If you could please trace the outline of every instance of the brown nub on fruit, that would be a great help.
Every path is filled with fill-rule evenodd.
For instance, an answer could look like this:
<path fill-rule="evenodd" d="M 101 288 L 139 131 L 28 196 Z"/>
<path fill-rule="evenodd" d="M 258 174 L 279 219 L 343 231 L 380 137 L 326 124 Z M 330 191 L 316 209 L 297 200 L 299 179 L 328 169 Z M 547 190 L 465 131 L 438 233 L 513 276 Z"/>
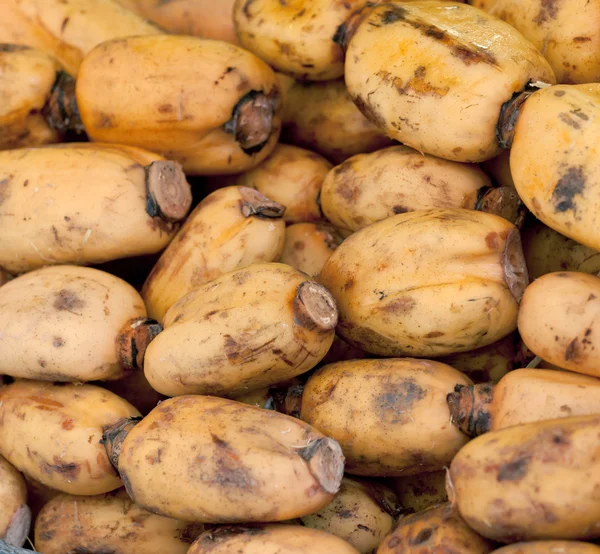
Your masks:
<path fill-rule="evenodd" d="M 514 93 L 511 99 L 504 103 L 501 108 L 500 114 L 496 128 L 496 137 L 501 147 L 505 149 L 510 149 L 514 138 L 516 124 L 519 116 L 521 108 L 529 96 L 538 89 L 527 85 L 524 91 L 520 92 Z"/>
<path fill-rule="evenodd" d="M 302 397 L 304 389 L 304 385 L 296 385 L 289 388 L 285 397 L 283 405 L 283 413 L 298 418 L 300 417 L 301 405 Z"/>
<path fill-rule="evenodd" d="M 307 462 L 310 472 L 325 492 L 332 494 L 336 494 L 339 490 L 344 470 L 345 460 L 340 445 L 334 440 L 328 437 L 324 437 L 311 442 L 306 446 L 297 450 L 298 455 Z"/>
<path fill-rule="evenodd" d="M 354 11 L 337 29 L 333 37 L 333 41 L 339 45 L 345 54 L 349 43 L 356 32 L 357 29 L 362 22 L 369 14 L 372 8 L 376 6 L 379 2 L 367 2 L 364 6 Z"/>
<path fill-rule="evenodd" d="M 118 462 L 122 444 L 128 434 L 142 419 L 142 417 L 132 417 L 128 418 L 123 418 L 119 420 L 114 424 L 105 428 L 102 437 L 101 444 L 103 444 L 109 460 L 115 469 L 118 471 Z"/>
<path fill-rule="evenodd" d="M 148 318 L 138 318 L 128 322 L 120 334 L 118 341 L 118 355 L 122 367 L 128 370 L 142 370 L 145 352 L 151 341 L 163 330 L 161 325 L 155 320 Z"/>
<path fill-rule="evenodd" d="M 494 383 L 484 383 L 471 386 L 467 386 L 459 384 L 455 386 L 454 392 L 447 394 L 447 403 L 449 407 L 451 415 L 451 422 L 455 425 L 465 434 L 470 437 L 475 437 L 490 431 L 491 420 L 490 405 L 493 398 Z"/>
<path fill-rule="evenodd" d="M 529 277 L 521 241 L 519 229 L 515 229 L 511 231 L 506 240 L 505 248 L 502 259 L 502 266 L 504 274 L 504 280 L 515 300 L 519 303 L 529 282 Z"/>
<path fill-rule="evenodd" d="M 23 545 L 29 533 L 32 517 L 30 508 L 23 503 L 14 514 L 10 522 L 5 535 L 3 539 L 8 545 L 18 547 Z"/>
<path fill-rule="evenodd" d="M 244 95 L 233 109 L 232 118 L 222 126 L 226 132 L 233 135 L 243 151 L 249 155 L 259 152 L 265 146 L 274 130 L 273 121 L 278 102 L 278 94 L 267 95 L 263 92 L 253 90 Z"/>
<path fill-rule="evenodd" d="M 489 189 L 483 194 L 477 203 L 476 208 L 477 210 L 497 215 L 502 217 L 513 223 L 517 228 L 521 228 L 524 222 L 527 211 L 525 206 L 514 188 L 507 186 L 501 186 Z"/>
<path fill-rule="evenodd" d="M 76 81 L 70 75 L 63 71 L 59 71 L 54 84 L 51 90 L 49 98 L 42 112 L 50 128 L 61 134 L 64 134 L 70 131 L 78 135 L 85 134 L 85 129 L 80 116 L 76 100 Z"/>
<path fill-rule="evenodd" d="M 343 242 L 344 238 L 338 230 L 332 225 L 328 223 L 322 222 L 317 222 L 316 225 L 317 230 L 323 234 L 323 239 L 326 246 L 331 250 L 336 250 L 339 245 Z"/>
<path fill-rule="evenodd" d="M 167 222 L 178 222 L 185 218 L 192 204 L 192 197 L 191 188 L 186 179 L 182 166 L 176 161 L 155 161 L 145 168 L 146 174 L 146 183 L 147 199 L 146 212 L 152 217 L 159 217 Z"/>
<path fill-rule="evenodd" d="M 285 213 L 286 207 L 270 199 L 261 193 L 254 189 L 249 187 L 240 187 L 239 191 L 241 198 L 241 210 L 244 217 L 248 217 L 255 216 L 266 219 L 280 219 Z"/>
<path fill-rule="evenodd" d="M 293 302 L 294 322 L 308 329 L 318 329 L 324 331 L 329 331 L 336 328 L 338 321 L 338 312 L 335 299 L 327 289 L 318 283 L 311 281 L 305 281 L 298 286 Z"/>

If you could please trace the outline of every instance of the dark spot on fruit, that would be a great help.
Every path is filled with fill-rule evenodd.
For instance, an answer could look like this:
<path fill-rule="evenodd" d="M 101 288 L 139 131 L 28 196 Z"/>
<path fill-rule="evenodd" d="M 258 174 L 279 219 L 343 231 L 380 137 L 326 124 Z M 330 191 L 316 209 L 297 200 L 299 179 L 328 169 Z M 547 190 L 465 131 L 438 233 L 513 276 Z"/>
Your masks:
<path fill-rule="evenodd" d="M 70 419 L 65 419 L 61 424 L 61 428 L 65 430 L 72 430 L 74 427 L 74 423 L 73 419 L 72 419 L 68 418 Z"/>
<path fill-rule="evenodd" d="M 359 529 L 368 532 L 372 532 L 372 530 L 368 527 L 364 525 L 360 524 L 358 524 L 357 527 Z"/>
<path fill-rule="evenodd" d="M 534 23 L 540 24 L 555 18 L 558 12 L 558 5 L 557 7 L 558 0 L 542 0 L 541 3 L 540 10 L 537 16 L 533 19 Z"/>
<path fill-rule="evenodd" d="M 410 412 L 413 405 L 421 400 L 427 395 L 427 391 L 421 387 L 411 378 L 406 378 L 399 382 L 390 382 L 389 377 L 383 387 L 385 392 L 374 397 L 373 405 L 383 421 L 394 424 L 397 423 L 403 423 L 410 419 Z"/>
<path fill-rule="evenodd" d="M 53 472 L 57 473 L 63 476 L 69 480 L 75 480 L 80 470 L 79 464 L 73 463 L 60 463 L 57 457 L 54 458 L 55 464 L 49 464 L 45 462 L 42 463 L 41 468 L 42 472 L 49 474 Z"/>
<path fill-rule="evenodd" d="M 563 412 L 571 414 L 572 410 L 569 406 L 565 404 L 560 407 L 560 411 Z"/>
<path fill-rule="evenodd" d="M 499 236 L 497 232 L 491 232 L 486 235 L 485 240 L 487 245 L 489 249 L 494 250 L 498 249 L 500 245 L 500 243 Z"/>
<path fill-rule="evenodd" d="M 42 359 L 38 359 L 38 365 L 39 363 L 40 367 L 45 368 L 47 364 L 47 362 L 46 361 Z"/>
<path fill-rule="evenodd" d="M 515 460 L 499 466 L 499 469 L 497 477 L 497 481 L 520 481 L 527 473 L 529 460 L 526 458 L 519 458 Z"/>
<path fill-rule="evenodd" d="M 226 441 L 211 433 L 212 440 L 216 447 L 213 457 L 215 465 L 215 470 L 210 480 L 221 487 L 228 488 L 235 488 L 243 490 L 252 490 L 256 484 L 248 468 L 244 466 L 238 453 Z"/>
<path fill-rule="evenodd" d="M 410 209 L 404 206 L 398 205 L 394 205 L 396 206 L 393 206 L 392 210 L 394 214 L 400 214 L 405 213 L 410 211 Z"/>
<path fill-rule="evenodd" d="M 355 104 L 363 115 L 370 121 L 378 127 L 381 128 L 386 128 L 386 121 L 369 102 L 364 100 L 360 95 L 357 95 L 352 98 Z"/>
<path fill-rule="evenodd" d="M 343 287 L 343 290 L 346 291 L 350 290 L 355 284 L 355 282 L 353 278 L 351 278 L 347 280 Z"/>
<path fill-rule="evenodd" d="M 231 335 L 225 335 L 224 349 L 226 355 L 229 360 L 234 360 L 238 358 L 240 354 L 239 355 L 239 350 L 240 346 Z"/>
<path fill-rule="evenodd" d="M 354 514 L 353 511 L 349 510 L 346 509 L 341 511 L 337 514 L 339 518 L 343 519 L 347 519 L 353 517 Z"/>
<path fill-rule="evenodd" d="M 158 112 L 161 113 L 171 113 L 174 111 L 174 107 L 170 104 L 162 104 L 158 106 Z"/>
<path fill-rule="evenodd" d="M 61 24 L 61 34 L 63 33 L 71 18 L 67 17 L 65 18 L 64 18 Z"/>
<path fill-rule="evenodd" d="M 393 9 L 390 9 L 384 12 L 381 17 L 381 23 L 384 25 L 392 24 L 396 22 L 404 19 L 407 13 L 406 9 L 399 7 L 393 7 Z"/>
<path fill-rule="evenodd" d="M 394 548 L 400 544 L 402 542 L 400 538 L 398 537 L 392 537 L 388 542 L 387 546 L 390 548 Z"/>
<path fill-rule="evenodd" d="M 52 307 L 59 311 L 67 311 L 79 315 L 75 310 L 79 310 L 85 306 L 85 302 L 79 298 L 75 292 L 68 289 L 63 289 L 56 293 L 55 294 L 55 300 Z"/>
<path fill-rule="evenodd" d="M 293 246 L 296 250 L 300 250 L 300 251 L 304 250 L 306 245 L 305 244 L 303 241 L 296 241 Z"/>
<path fill-rule="evenodd" d="M 581 127 L 579 123 L 572 118 L 569 114 L 565 113 L 560 113 L 558 117 L 562 121 L 569 126 L 575 129 L 579 130 Z"/>
<path fill-rule="evenodd" d="M 115 123 L 110 115 L 103 113 L 99 113 L 101 114 L 97 114 L 95 125 L 96 128 L 112 128 L 116 127 Z"/>
<path fill-rule="evenodd" d="M 422 529 L 417 535 L 411 542 L 411 544 L 415 546 L 421 544 L 430 540 L 433 535 L 433 529 L 429 528 L 425 528 L 427 529 Z"/>
<path fill-rule="evenodd" d="M 591 41 L 592 39 L 591 37 L 579 36 L 573 38 L 573 42 L 578 43 L 582 43 Z"/>
<path fill-rule="evenodd" d="M 580 350 L 579 341 L 577 337 L 570 342 L 565 351 L 564 357 L 565 361 L 570 361 L 580 356 Z"/>
<path fill-rule="evenodd" d="M 557 183 L 553 191 L 552 198 L 555 204 L 555 210 L 558 212 L 565 212 L 569 210 L 576 212 L 577 208 L 574 200 L 576 195 L 582 195 L 586 183 L 582 165 L 575 167 L 570 167 L 563 175 Z"/>
<path fill-rule="evenodd" d="M 554 94 L 557 97 L 561 97 L 565 95 L 566 93 L 565 91 L 559 90 L 560 91 L 555 91 Z"/>
<path fill-rule="evenodd" d="M 21 45 L 2 43 L 4 44 L 0 44 L 0 53 L 6 52 L 7 53 L 29 50 L 31 48 L 28 46 Z"/>
<path fill-rule="evenodd" d="M 9 192 L 8 188 L 14 176 L 12 174 L 0 180 L 0 206 L 6 201 L 9 196 Z"/>
<path fill-rule="evenodd" d="M 444 334 L 444 333 L 440 331 L 432 331 L 434 332 L 427 333 L 425 336 L 425 338 L 437 338 L 445 335 Z"/>
<path fill-rule="evenodd" d="M 58 348 L 62 347 L 65 343 L 65 341 L 60 337 L 54 337 L 53 340 L 53 346 L 57 348 Z"/>
<path fill-rule="evenodd" d="M 111 548 L 103 547 L 94 547 L 93 549 L 83 546 L 79 546 L 69 549 L 69 554 L 119 554 L 117 551 Z"/>
<path fill-rule="evenodd" d="M 416 302 L 413 298 L 409 297 L 400 297 L 387 304 L 381 308 L 384 312 L 388 313 L 397 314 L 404 314 L 410 312 L 416 306 Z"/>

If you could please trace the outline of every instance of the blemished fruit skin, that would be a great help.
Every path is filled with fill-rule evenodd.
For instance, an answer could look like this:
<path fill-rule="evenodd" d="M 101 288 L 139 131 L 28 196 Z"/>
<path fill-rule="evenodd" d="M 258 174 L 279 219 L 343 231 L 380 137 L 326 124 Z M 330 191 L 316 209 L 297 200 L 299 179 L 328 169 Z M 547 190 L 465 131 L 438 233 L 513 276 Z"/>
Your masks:
<path fill-rule="evenodd" d="M 354 156 L 331 170 L 324 181 L 321 196 L 321 204 L 325 217 L 336 227 L 354 232 L 372 223 L 398 214 L 421 209 L 444 208 L 455 208 L 476 209 L 479 199 L 491 185 L 489 178 L 479 167 L 449 161 L 422 154 L 406 146 L 392 146 L 373 153 Z"/>
<path fill-rule="evenodd" d="M 390 137 L 419 151 L 450 160 L 464 162 L 480 162 L 497 156 L 502 150 L 495 131 L 502 106 L 529 83 L 542 82 L 552 84 L 556 81 L 552 70 L 538 50 L 510 25 L 466 4 L 431 0 L 411 2 L 386 2 L 379 4 L 349 25 L 345 69 L 345 82 L 354 101 L 366 117 Z"/>
<path fill-rule="evenodd" d="M 376 554 L 402 554 L 408 551 L 412 554 L 429 554 L 433 552 L 459 552 L 463 554 L 487 554 L 493 550 L 493 544 L 479 535 L 469 527 L 453 509 L 449 502 L 440 505 L 428 508 L 418 513 L 404 517 L 382 543 Z"/>
<path fill-rule="evenodd" d="M 159 153 L 182 164 L 187 174 L 231 174 L 248 170 L 263 161 L 276 146 L 281 126 L 280 116 L 281 106 L 279 89 L 275 75 L 269 66 L 251 53 L 237 46 L 220 41 L 177 35 L 164 35 L 149 37 L 132 37 L 106 42 L 94 49 L 83 61 L 76 84 L 76 98 L 81 118 L 87 134 L 94 141 L 122 143 L 140 147 Z"/>
<path fill-rule="evenodd" d="M 445 487 L 446 475 L 446 470 L 425 473 L 403 477 L 394 478 L 388 481 L 390 485 L 395 492 L 402 507 L 402 513 L 405 514 L 420 512 L 425 509 L 448 501 L 448 498 Z"/>
<path fill-rule="evenodd" d="M 595 250 L 600 250 L 600 238 L 595 219 L 600 200 L 600 168 L 597 163 L 600 140 L 600 84 L 559 85 L 542 89 L 532 94 L 521 107 L 517 121 L 510 156 L 510 166 L 516 189 L 524 203 L 538 219 L 559 233 Z"/>
<path fill-rule="evenodd" d="M 72 551 L 91 552 L 111 552 L 115 554 L 126 554 L 132 552 L 139 554 L 186 554 L 191 544 L 203 530 L 203 525 L 196 525 L 152 514 L 136 505 L 128 496 L 124 488 L 113 492 L 92 496 L 84 496 L 60 495 L 49 501 L 42 509 L 35 523 L 35 545 L 38 550 L 47 554 L 61 554 Z"/>
<path fill-rule="evenodd" d="M 518 319 L 519 332 L 526 346 L 535 354 L 544 360 L 561 368 L 600 378 L 600 350 L 598 346 L 600 334 L 597 324 L 600 312 L 600 278 L 593 275 L 576 272 L 559 272 L 547 274 L 532 282 L 530 286 L 525 290 Z"/>
<path fill-rule="evenodd" d="M 31 511 L 27 504 L 27 491 L 23 476 L 6 460 L 0 455 L 0 539 L 5 541 L 9 545 L 18 547 L 22 546 L 29 532 L 31 521 Z"/>
<path fill-rule="evenodd" d="M 344 477 L 338 493 L 330 504 L 318 512 L 301 518 L 302 525 L 327 532 L 342 538 L 354 547 L 362 554 L 371 554 L 376 552 L 377 548 L 383 539 L 391 530 L 403 510 L 393 490 L 379 483 Z"/>
<path fill-rule="evenodd" d="M 484 434 L 465 445 L 451 462 L 447 488 L 450 500 L 470 527 L 485 537 L 504 543 L 545 539 L 582 540 L 600 537 L 600 498 L 597 493 L 600 488 L 600 460 L 599 451 L 600 415 L 587 415 L 518 425 Z"/>
<path fill-rule="evenodd" d="M 540 50 L 551 66 L 559 83 L 577 84 L 598 82 L 600 78 L 600 61 L 597 54 L 600 47 L 600 2 L 596 0 L 571 0 L 567 2 L 548 2 L 544 0 L 470 0 L 471 4 L 486 11 L 492 15 L 502 19 L 517 29 L 535 46 Z"/>
<path fill-rule="evenodd" d="M 110 392 L 92 385 L 55 384 L 36 381 L 18 380 L 13 383 L 0 388 L 0 453 L 21 472 L 49 487 L 71 494 L 88 495 L 104 493 L 121 487 L 122 483 L 110 462 L 101 441 L 104 429 L 124 417 L 136 417 L 140 415 L 133 406 Z"/>
<path fill-rule="evenodd" d="M 541 541 L 523 542 L 505 546 L 493 551 L 493 554 L 600 554 L 600 547 L 593 544 L 579 541 L 558 541 Z"/>
<path fill-rule="evenodd" d="M 0 218 L 0 266 L 10 273 L 26 272 L 46 265 L 65 264 L 88 265 L 128 257 L 159 252 L 167 245 L 179 227 L 178 223 L 165 220 L 160 214 L 148 211 L 149 203 L 148 183 L 150 179 L 163 184 L 180 183 L 182 193 L 187 189 L 187 196 L 184 200 L 184 216 L 191 203 L 191 192 L 180 167 L 155 154 L 139 149 L 111 145 L 79 143 L 0 151 L 0 194 L 2 213 L 10 213 L 14 216 Z M 150 176 L 155 167 L 169 170 L 172 174 L 163 181 Z"/>
<path fill-rule="evenodd" d="M 358 551 L 345 541 L 331 534 L 311 528 L 294 525 L 276 525 L 234 526 L 222 526 L 216 529 L 208 531 L 201 535 L 191 547 L 187 554 L 229 554 L 233 552 L 240 554 L 358 554 Z"/>
<path fill-rule="evenodd" d="M 300 418 L 339 442 L 346 458 L 346 472 L 353 475 L 393 477 L 440 470 L 448 464 L 469 438 L 451 424 L 446 397 L 458 384 L 467 385 L 471 383 L 467 377 L 449 366 L 431 361 L 406 358 L 400 359 L 345 361 L 321 367 L 309 379 L 303 391 Z"/>
<path fill-rule="evenodd" d="M 189 395 L 165 400 L 130 431 L 120 443 L 118 470 L 130 496 L 137 504 L 155 513 L 188 521 L 218 523 L 283 521 L 312 513 L 326 506 L 338 491 L 343 474 L 344 460 L 339 445 L 302 421 L 270 410 L 265 410 L 222 398 Z"/>
<path fill-rule="evenodd" d="M 285 223 L 282 217 L 286 208 L 250 188 L 233 186 L 219 189 L 209 195 L 194 209 L 152 270 L 143 287 L 142 294 L 150 316 L 161 322 L 169 309 L 178 300 L 193 290 L 224 274 L 256 263 L 271 262 L 278 259 L 283 249 L 285 238 Z"/>
<path fill-rule="evenodd" d="M 333 341 L 337 316 L 335 302 L 326 289 L 292 267 L 278 263 L 252 265 L 224 275 L 194 290 L 173 305 L 164 317 L 164 330 L 149 344 L 144 361 L 144 370 L 146 377 L 154 389 L 168 396 L 199 394 L 231 396 L 288 380 L 311 369 L 325 356 Z"/>
<path fill-rule="evenodd" d="M 435 357 L 471 350 L 496 342 L 516 329 L 518 303 L 529 279 L 520 244 L 520 235 L 515 226 L 502 217 L 477 211 L 461 209 L 419 210 L 396 215 L 372 224 L 348 237 L 336 250 L 324 265 L 318 280 L 335 296 L 340 316 L 337 332 L 344 340 L 364 351 L 383 356 Z"/>

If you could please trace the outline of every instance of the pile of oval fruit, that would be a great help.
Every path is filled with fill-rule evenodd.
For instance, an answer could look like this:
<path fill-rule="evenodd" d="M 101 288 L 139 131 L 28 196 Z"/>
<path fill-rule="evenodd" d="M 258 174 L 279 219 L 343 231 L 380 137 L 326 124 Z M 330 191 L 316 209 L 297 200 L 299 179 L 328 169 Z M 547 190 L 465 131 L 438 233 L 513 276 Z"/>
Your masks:
<path fill-rule="evenodd" d="M 391 0 L 2 0 L 0 4 L 0 554 L 490 554 L 600 554 L 600 0 Z"/>

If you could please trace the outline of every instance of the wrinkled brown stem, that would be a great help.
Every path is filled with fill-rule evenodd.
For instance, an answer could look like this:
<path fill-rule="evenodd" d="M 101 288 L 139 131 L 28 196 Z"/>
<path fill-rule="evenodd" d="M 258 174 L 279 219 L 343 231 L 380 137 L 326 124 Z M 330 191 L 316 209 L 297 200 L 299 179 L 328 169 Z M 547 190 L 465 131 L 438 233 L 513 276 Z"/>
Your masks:
<path fill-rule="evenodd" d="M 104 446 L 108 457 L 111 463 L 118 472 L 118 462 L 123 442 L 129 433 L 142 419 L 141 417 L 131 417 L 129 418 L 123 418 L 119 420 L 114 424 L 104 429 L 101 442 Z"/>
<path fill-rule="evenodd" d="M 162 326 L 154 320 L 147 318 L 139 318 L 131 321 L 124 327 L 119 336 L 118 343 L 119 357 L 122 367 L 128 370 L 142 370 L 145 352 L 147 347 L 150 343 L 162 330 Z"/>
<path fill-rule="evenodd" d="M 524 91 L 513 94 L 513 97 L 502 105 L 499 118 L 496 129 L 496 137 L 501 147 L 505 149 L 510 149 L 514 138 L 516 124 L 522 107 L 527 98 L 537 89 L 526 88 Z"/>
<path fill-rule="evenodd" d="M 490 404 L 493 398 L 494 383 L 485 383 L 472 386 L 456 385 L 453 393 L 447 394 L 447 402 L 450 410 L 452 423 L 458 427 L 465 434 L 470 437 L 475 437 L 490 431 L 491 419 Z"/>
<path fill-rule="evenodd" d="M 4 540 L 9 545 L 19 547 L 24 544 L 30 529 L 32 516 L 30 508 L 26 504 L 22 504 L 18 509 L 13 516 L 9 524 Z"/>
<path fill-rule="evenodd" d="M 327 289 L 318 283 L 311 281 L 305 281 L 299 285 L 293 302 L 294 322 L 309 329 L 318 329 L 322 331 L 329 331 L 335 329 L 338 322 L 338 311 L 336 305 L 335 299 Z"/>
<path fill-rule="evenodd" d="M 519 304 L 529 281 L 529 277 L 521 241 L 519 229 L 513 229 L 507 237 L 505 248 L 502 259 L 502 264 L 505 282 L 514 298 Z"/>
<path fill-rule="evenodd" d="M 285 213 L 286 207 L 278 203 L 273 201 L 253 188 L 247 187 L 240 187 L 239 191 L 242 200 L 241 205 L 242 214 L 246 217 L 256 216 L 261 218 L 270 219 L 280 219 Z"/>
<path fill-rule="evenodd" d="M 492 188 L 488 190 L 482 196 L 478 202 L 476 208 L 477 210 L 497 215 L 502 217 L 513 223 L 516 227 L 520 229 L 524 222 L 527 210 L 514 188 L 506 186 Z"/>
<path fill-rule="evenodd" d="M 177 162 L 171 161 L 155 161 L 145 168 L 146 174 L 147 206 L 145 211 L 152 217 L 159 217 L 167 222 L 178 222 L 185 218 L 192 204 L 192 197 L 191 188 L 187 180 L 181 165 Z"/>
<path fill-rule="evenodd" d="M 0 538 L 0 554 L 32 554 L 32 551 L 10 545 L 6 542 Z"/>
<path fill-rule="evenodd" d="M 276 389 L 272 390 L 272 395 L 274 403 L 274 408 L 279 412 L 294 417 L 299 418 L 301 407 L 301 401 L 304 388 L 304 385 L 295 385 L 285 389 Z"/>
<path fill-rule="evenodd" d="M 51 128 L 59 133 L 64 134 L 70 131 L 78 135 L 86 133 L 82 122 L 77 104 L 75 91 L 76 87 L 76 83 L 75 79 L 65 72 L 62 71 L 57 73 L 57 77 L 50 93 L 50 96 L 43 110 L 43 114 L 48 124 Z"/>
<path fill-rule="evenodd" d="M 310 471 L 323 490 L 328 493 L 333 494 L 338 492 L 341 482 L 343 476 L 345 461 L 340 445 L 334 440 L 326 437 L 314 441 L 297 451 L 298 455 L 307 462 Z"/>
<path fill-rule="evenodd" d="M 367 2 L 365 6 L 353 12 L 337 29 L 333 39 L 335 43 L 339 44 L 344 53 L 346 52 L 350 41 L 356 32 L 357 29 L 362 22 L 368 15 L 372 8 L 376 6 L 379 2 Z"/>

